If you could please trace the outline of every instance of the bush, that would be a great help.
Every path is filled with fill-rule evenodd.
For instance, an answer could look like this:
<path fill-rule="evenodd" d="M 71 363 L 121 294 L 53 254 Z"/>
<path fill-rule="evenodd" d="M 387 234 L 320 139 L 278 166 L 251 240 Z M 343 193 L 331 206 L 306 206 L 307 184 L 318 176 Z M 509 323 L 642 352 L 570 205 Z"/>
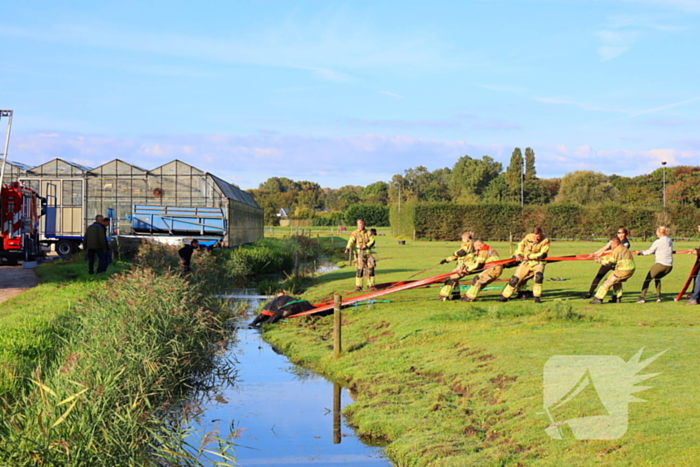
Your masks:
<path fill-rule="evenodd" d="M 345 221 L 347 225 L 355 225 L 358 219 L 362 219 L 367 226 L 379 227 L 390 226 L 389 215 L 389 206 L 356 204 L 348 208 L 345 214 Z"/>
<path fill-rule="evenodd" d="M 611 203 L 589 206 L 574 204 L 552 204 L 544 206 L 528 206 L 523 209 L 515 203 L 469 204 L 458 204 L 446 202 L 403 202 L 400 215 L 396 204 L 391 207 L 391 223 L 393 235 L 412 236 L 433 240 L 458 240 L 462 230 L 473 230 L 478 237 L 490 240 L 508 240 L 511 234 L 519 239 L 536 225 L 541 226 L 548 237 L 557 239 L 606 238 L 613 234 L 617 227 L 624 226 L 631 230 L 633 235 L 646 237 L 652 235 L 658 225 L 668 224 L 674 237 L 686 237 L 696 235 L 697 224 L 700 219 L 700 209 L 687 205 L 671 206 L 665 214 L 646 207 L 626 206 Z"/>
<path fill-rule="evenodd" d="M 331 227 L 340 225 L 344 222 L 345 214 L 339 211 L 331 211 L 325 212 L 316 213 L 312 220 L 312 226 Z"/>

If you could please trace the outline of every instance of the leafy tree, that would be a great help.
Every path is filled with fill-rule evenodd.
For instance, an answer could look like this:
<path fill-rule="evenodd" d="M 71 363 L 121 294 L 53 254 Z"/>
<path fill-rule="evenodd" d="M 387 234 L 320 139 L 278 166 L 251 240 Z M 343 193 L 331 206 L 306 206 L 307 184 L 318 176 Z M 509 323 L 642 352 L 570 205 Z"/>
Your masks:
<path fill-rule="evenodd" d="M 301 188 L 299 184 L 288 178 L 284 177 L 272 177 L 267 180 L 259 185 L 259 189 L 266 191 L 270 193 L 283 193 L 289 191 L 299 191 Z"/>
<path fill-rule="evenodd" d="M 560 187 L 561 180 L 557 178 L 550 179 L 540 179 L 541 183 L 547 194 L 548 203 L 554 200 L 559 191 Z"/>
<path fill-rule="evenodd" d="M 558 203 L 572 203 L 586 205 L 614 202 L 619 199 L 619 190 L 612 185 L 608 180 L 607 176 L 599 172 L 589 171 L 576 171 L 566 174 L 561 180 L 561 184 L 559 192 L 555 201 Z"/>
<path fill-rule="evenodd" d="M 389 184 L 388 192 L 389 196 L 389 200 L 392 204 L 396 204 L 400 201 L 403 202 L 407 200 L 406 193 L 408 190 L 408 184 L 405 178 L 399 174 L 395 174 Z"/>
<path fill-rule="evenodd" d="M 429 185 L 434 181 L 432 174 L 423 166 L 419 166 L 414 169 L 407 169 L 404 176 L 407 186 L 407 190 L 406 197 L 409 199 L 420 200 L 424 200 L 425 196 L 424 194 Z"/>
<path fill-rule="evenodd" d="M 552 198 L 549 192 L 542 181 L 542 180 L 535 178 L 526 178 L 524 182 L 524 203 L 527 205 L 543 205 L 549 203 Z"/>
<path fill-rule="evenodd" d="M 325 194 L 324 192 L 318 183 L 307 181 L 301 181 L 299 182 L 295 182 L 299 189 L 296 199 L 296 204 L 310 210 L 319 210 L 324 208 L 325 202 Z"/>
<path fill-rule="evenodd" d="M 326 199 L 326 205 L 329 209 L 339 211 L 346 211 L 348 207 L 354 204 L 358 204 L 360 201 L 360 196 L 364 190 L 364 187 L 358 186 L 347 185 L 335 190 L 331 190 Z"/>
<path fill-rule="evenodd" d="M 464 201 L 471 200 L 477 200 L 484 192 L 488 186 L 500 173 L 502 169 L 501 163 L 494 161 L 490 156 L 483 156 L 481 160 L 477 159 L 473 159 L 467 155 L 460 158 L 455 164 L 452 171 L 450 190 L 453 198 Z"/>
<path fill-rule="evenodd" d="M 511 200 L 505 173 L 501 173 L 490 182 L 483 194 L 484 200 L 495 202 L 506 202 Z"/>
<path fill-rule="evenodd" d="M 621 193 L 620 200 L 623 204 L 627 204 L 641 206 L 646 206 L 658 204 L 656 199 L 656 195 L 646 186 L 639 186 L 631 184 L 625 184 L 625 188 L 620 190 Z"/>
<path fill-rule="evenodd" d="M 533 150 L 528 147 L 525 151 L 525 179 L 532 179 L 536 178 L 535 159 L 535 154 Z"/>
<path fill-rule="evenodd" d="M 521 185 L 523 173 L 523 162 L 524 162 L 521 150 L 516 147 L 512 153 L 509 165 L 506 171 L 506 180 L 510 196 L 513 201 L 520 201 Z"/>
<path fill-rule="evenodd" d="M 368 204 L 387 205 L 388 200 L 389 196 L 389 185 L 385 182 L 379 181 L 365 187 L 365 188 L 361 195 L 361 199 L 363 203 Z"/>

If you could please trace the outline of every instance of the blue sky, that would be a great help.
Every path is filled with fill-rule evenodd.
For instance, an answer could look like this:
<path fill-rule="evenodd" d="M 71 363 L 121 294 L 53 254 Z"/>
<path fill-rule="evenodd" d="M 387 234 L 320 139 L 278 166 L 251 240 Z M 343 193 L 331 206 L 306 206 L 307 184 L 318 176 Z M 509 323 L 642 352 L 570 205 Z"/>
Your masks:
<path fill-rule="evenodd" d="M 58 157 L 93 167 L 116 158 L 150 169 L 176 158 L 250 189 L 272 176 L 315 181 L 326 187 L 366 185 L 423 164 L 430 170 L 452 166 L 460 156 L 491 156 L 507 165 L 514 146 L 535 149 L 539 177 L 555 177 L 580 169 L 631 176 L 657 169 L 662 160 L 674 165 L 700 163 L 700 0 L 513 0 L 393 2 L 359 1 L 91 2 L 0 1 L 0 108 L 15 110 L 9 159 L 33 165 Z"/>

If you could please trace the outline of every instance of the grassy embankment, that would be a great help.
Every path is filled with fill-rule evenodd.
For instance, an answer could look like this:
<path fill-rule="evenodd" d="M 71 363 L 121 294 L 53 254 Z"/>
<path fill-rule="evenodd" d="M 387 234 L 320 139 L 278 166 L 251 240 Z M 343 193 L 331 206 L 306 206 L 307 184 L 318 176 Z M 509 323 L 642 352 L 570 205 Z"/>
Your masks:
<path fill-rule="evenodd" d="M 663 281 L 663 303 L 634 304 L 653 257 L 637 257 L 637 272 L 625 286 L 624 303 L 595 306 L 582 299 L 599 265 L 588 261 L 553 263 L 545 270 L 544 303 L 538 306 L 531 301 L 496 302 L 499 290 L 484 291 L 478 303 L 436 302 L 438 288 L 426 288 L 385 296 L 392 303 L 377 303 L 344 310 L 343 357 L 332 359 L 331 317 L 307 320 L 297 319 L 266 328 L 265 337 L 295 360 L 351 387 L 357 400 L 345 410 L 360 434 L 388 440 L 387 455 L 395 464 L 403 466 L 529 465 L 540 466 L 569 465 L 660 465 L 691 466 L 700 464 L 700 358 L 697 346 L 700 309 L 671 301 L 685 280 L 695 256 L 677 255 L 674 271 Z M 669 349 L 638 374 L 659 374 L 637 385 L 653 388 L 634 395 L 649 402 L 629 404 L 628 430 L 621 438 L 610 440 L 577 440 L 564 424 L 564 440 L 551 439 L 544 431 L 550 422 L 543 410 L 543 370 L 549 358 L 558 355 L 617 355 L 627 362 L 643 347 L 642 360 Z M 458 243 L 409 241 L 401 247 L 393 237 L 379 237 L 378 282 L 397 281 L 435 264 L 456 249 Z M 608 413 L 591 385 L 577 397 L 551 413 L 558 420 Z M 313 302 L 336 292 L 352 290 L 354 270 L 347 266 L 323 276 L 304 296 Z M 587 242 L 552 243 L 551 256 L 592 252 L 601 245 Z M 504 258 L 510 254 L 508 244 L 493 243 Z M 449 271 L 449 265 L 436 267 L 422 277 Z M 649 242 L 633 241 L 633 249 L 648 248 Z M 698 246 L 676 243 L 677 250 Z M 502 278 L 509 278 L 514 269 L 505 269 Z M 619 385 L 624 384 L 623 371 L 618 369 Z M 611 395 L 601 388 L 601 398 Z"/>
<path fill-rule="evenodd" d="M 110 278 L 105 275 L 88 276 L 83 258 L 43 265 L 39 269 L 40 285 L 0 305 L 0 321 L 3 331 L 0 341 L 0 380 L 2 419 L 0 423 L 0 466 L 93 466 L 156 465 L 199 465 L 197 459 L 186 458 L 188 435 L 166 425 L 165 411 L 191 383 L 212 369 L 213 359 L 229 333 L 223 325 L 230 312 L 217 309 L 215 303 L 202 299 L 202 293 L 209 293 L 217 285 L 207 278 L 221 276 L 218 264 L 208 255 L 194 260 L 196 273 L 188 281 L 167 269 L 177 270 L 177 257 L 173 250 L 147 249 L 136 258 L 140 266 L 129 272 L 125 263 L 109 271 L 125 272 Z M 224 442 L 218 449 L 225 453 L 229 446 Z M 216 437 L 207 440 L 216 444 Z"/>

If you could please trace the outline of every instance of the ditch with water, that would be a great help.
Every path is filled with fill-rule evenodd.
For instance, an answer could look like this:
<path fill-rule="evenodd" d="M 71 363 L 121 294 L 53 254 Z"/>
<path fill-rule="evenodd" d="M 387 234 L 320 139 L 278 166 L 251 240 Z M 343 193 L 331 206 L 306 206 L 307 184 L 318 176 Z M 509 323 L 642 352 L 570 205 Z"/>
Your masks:
<path fill-rule="evenodd" d="M 353 401 L 346 389 L 325 379 L 321 376 L 294 364 L 263 340 L 259 330 L 247 326 L 263 299 L 238 298 L 249 302 L 248 312 L 240 318 L 231 344 L 222 360 L 233 361 L 234 374 L 218 375 L 208 396 L 200 397 L 197 403 L 203 411 L 195 420 L 190 420 L 190 427 L 206 433 L 216 430 L 224 436 L 231 430 L 235 435 L 235 455 L 237 464 L 243 466 L 277 466 L 292 465 L 297 467 L 310 466 L 391 466 L 384 456 L 381 447 L 367 444 L 360 439 L 347 424 L 341 413 L 343 407 Z"/>

